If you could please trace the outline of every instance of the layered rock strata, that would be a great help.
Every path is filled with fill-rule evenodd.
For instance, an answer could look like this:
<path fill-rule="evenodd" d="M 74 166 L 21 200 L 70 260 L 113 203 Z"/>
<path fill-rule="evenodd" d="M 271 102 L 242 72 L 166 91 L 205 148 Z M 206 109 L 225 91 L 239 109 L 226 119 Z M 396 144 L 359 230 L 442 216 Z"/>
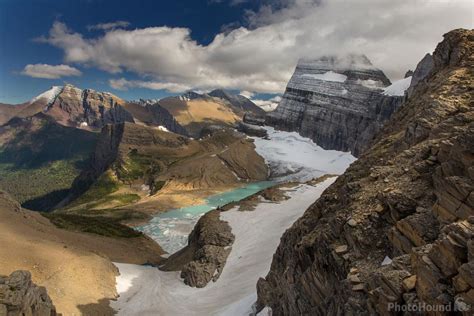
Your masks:
<path fill-rule="evenodd" d="M 365 56 L 357 55 L 350 55 L 345 58 L 326 57 L 316 60 L 300 60 L 282 98 L 276 110 L 267 114 L 266 123 L 283 130 L 299 132 L 303 136 L 309 137 L 323 148 L 344 151 L 349 151 L 358 156 L 365 150 L 384 123 L 402 103 L 403 97 L 388 96 L 383 94 L 383 89 L 391 83 L 382 71 L 374 67 Z"/>
<path fill-rule="evenodd" d="M 404 311 L 417 310 L 429 315 L 439 315 L 454 311 L 463 315 L 472 315 L 474 304 L 474 171 L 474 111 L 472 95 L 474 63 L 474 32 L 470 30 L 455 30 L 446 34 L 433 55 L 434 67 L 429 76 L 417 85 L 411 98 L 396 113 L 384 128 L 373 146 L 354 163 L 305 213 L 283 236 L 274 256 L 270 272 L 258 282 L 258 309 L 269 306 L 275 315 L 397 315 Z"/>
<path fill-rule="evenodd" d="M 57 316 L 55 307 L 45 288 L 36 286 L 31 279 L 31 274 L 27 271 L 19 271 L 12 272 L 8 277 L 0 276 L 0 315 L 5 316 L 35 315 L 42 316 Z"/>
<path fill-rule="evenodd" d="M 228 223 L 220 219 L 220 210 L 213 210 L 201 217 L 190 234 L 187 246 L 169 258 L 167 262 L 161 269 L 168 271 L 173 270 L 181 270 L 181 276 L 187 285 L 200 288 L 204 287 L 211 281 L 216 281 L 219 277 L 223 269 L 235 238 Z"/>

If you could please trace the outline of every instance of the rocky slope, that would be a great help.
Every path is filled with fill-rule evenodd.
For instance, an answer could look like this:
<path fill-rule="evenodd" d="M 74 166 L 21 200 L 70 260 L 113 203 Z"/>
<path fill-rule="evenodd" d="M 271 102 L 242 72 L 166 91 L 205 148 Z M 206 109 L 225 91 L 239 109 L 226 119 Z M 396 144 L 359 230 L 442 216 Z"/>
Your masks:
<path fill-rule="evenodd" d="M 172 132 L 183 135 L 187 135 L 187 131 L 180 125 L 170 113 L 170 112 L 161 106 L 160 106 L 158 102 L 149 102 L 146 100 L 142 100 L 134 102 L 128 102 L 123 106 L 125 110 L 129 112 L 133 117 L 136 123 L 145 125 L 150 126 L 156 126 L 163 129 L 163 128 Z"/>
<path fill-rule="evenodd" d="M 27 118 L 13 118 L 6 124 L 0 127 L 0 189 L 7 191 L 26 207 L 35 210 L 47 211 L 65 197 L 74 179 L 79 175 L 95 146 L 98 134 L 87 131 L 60 125 L 52 118 L 42 112 Z"/>
<path fill-rule="evenodd" d="M 223 90 L 215 90 L 207 94 L 200 94 L 192 91 L 179 96 L 165 98 L 158 101 L 159 105 L 169 111 L 176 119 L 187 131 L 192 137 L 199 137 L 202 129 L 210 125 L 233 126 L 243 119 L 244 113 L 252 113 L 255 115 L 263 116 L 265 112 L 244 96 L 235 95 Z"/>
<path fill-rule="evenodd" d="M 266 112 L 250 100 L 244 96 L 236 94 L 233 94 L 225 90 L 217 89 L 212 91 L 207 95 L 226 101 L 229 105 L 229 106 L 233 108 L 236 113 L 242 115 L 246 113 L 250 113 L 259 116 L 264 116 Z"/>
<path fill-rule="evenodd" d="M 344 58 L 326 57 L 316 60 L 300 60 L 282 98 L 276 110 L 267 114 L 266 120 L 268 124 L 287 131 L 297 131 L 302 135 L 310 138 L 323 148 L 350 152 L 357 157 L 364 151 L 383 124 L 402 103 L 404 97 L 388 96 L 383 94 L 383 89 L 391 83 L 381 70 L 375 68 L 365 56 L 359 55 L 349 55 Z"/>
<path fill-rule="evenodd" d="M 0 275 L 9 275 L 16 270 L 25 270 L 30 272 L 33 282 L 46 288 L 56 307 L 58 312 L 64 315 L 113 315 L 107 300 L 116 298 L 115 279 L 117 271 L 112 262 L 125 262 L 139 264 L 151 263 L 158 264 L 160 260 L 160 256 L 163 252 L 157 244 L 143 236 L 127 238 L 117 238 L 101 236 L 96 234 L 73 232 L 57 228 L 38 212 L 29 211 L 21 208 L 19 204 L 8 195 L 0 191 L 0 260 Z M 13 299 L 15 304 L 20 303 L 16 300 L 21 297 L 4 297 L 2 292 L 5 288 L 0 277 L 0 312 L 1 316 L 1 305 Z M 29 305 L 34 296 L 28 296 L 25 303 Z M 28 281 L 27 275 L 22 274 L 22 280 Z M 14 290 L 13 295 L 21 295 L 20 291 Z M 13 294 L 10 290 L 6 289 L 8 293 Z"/>
<path fill-rule="evenodd" d="M 258 282 L 258 307 L 270 306 L 275 315 L 365 315 L 370 314 L 395 315 L 395 303 L 400 308 L 411 308 L 426 304 L 439 310 L 427 314 L 440 315 L 449 308 L 456 309 L 464 315 L 471 315 L 474 304 L 474 202 L 473 198 L 474 180 L 474 111 L 472 95 L 474 63 L 474 32 L 470 30 L 455 30 L 445 35 L 433 54 L 434 68 L 428 77 L 417 85 L 410 100 L 400 108 L 384 128 L 374 145 L 353 164 L 305 213 L 283 236 L 274 256 L 270 272 Z"/>
<path fill-rule="evenodd" d="M 108 92 L 101 92 L 90 89 L 80 89 L 67 83 L 65 86 L 55 86 L 29 101 L 25 103 L 17 105 L 10 105 L 0 104 L 0 125 L 4 124 L 14 117 L 27 118 L 42 113 L 52 118 L 60 124 L 65 126 L 97 131 L 107 124 L 114 124 L 126 122 L 135 122 L 139 124 L 147 125 L 156 127 L 161 126 L 171 131 L 178 133 L 186 134 L 185 130 L 181 127 L 167 110 L 156 104 L 151 104 L 142 101 L 132 102 L 128 102 Z"/>
<path fill-rule="evenodd" d="M 113 125 L 108 125 L 103 129 L 88 168 L 75 180 L 70 195 L 60 206 L 64 206 L 79 197 L 73 204 L 75 208 L 82 208 L 91 201 L 97 209 L 115 207 L 125 204 L 143 199 L 148 200 L 161 199 L 161 193 L 175 191 L 182 195 L 184 191 L 215 190 L 234 187 L 250 181 L 259 181 L 267 179 L 268 171 L 264 161 L 255 151 L 255 146 L 251 140 L 246 139 L 244 135 L 229 129 L 219 128 L 213 130 L 201 140 L 195 140 L 176 134 L 149 127 L 128 123 Z M 108 203 L 115 200 L 112 205 Z"/>
<path fill-rule="evenodd" d="M 234 236 L 228 223 L 220 219 L 220 210 L 214 210 L 207 213 L 201 217 L 190 234 L 187 246 L 170 257 L 160 269 L 166 271 L 177 271 L 181 270 L 181 277 L 187 285 L 200 288 L 206 286 L 211 280 L 215 282 L 219 277 L 226 262 L 228 256 L 231 250 L 231 246 L 234 241 Z"/>
<path fill-rule="evenodd" d="M 5 277 L 0 276 L 0 315 L 9 315 L 13 316 L 20 315 L 36 315 L 53 316 L 57 315 L 56 310 L 45 288 L 36 286 L 31 280 L 31 274 L 27 271 L 16 271 Z"/>

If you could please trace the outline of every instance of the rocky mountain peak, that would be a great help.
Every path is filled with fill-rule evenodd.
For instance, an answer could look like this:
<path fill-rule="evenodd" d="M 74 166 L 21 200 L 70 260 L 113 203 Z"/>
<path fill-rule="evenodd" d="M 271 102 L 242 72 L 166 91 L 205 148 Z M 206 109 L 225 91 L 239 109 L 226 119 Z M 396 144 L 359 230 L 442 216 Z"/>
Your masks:
<path fill-rule="evenodd" d="M 409 311 L 424 305 L 439 311 L 456 311 L 462 315 L 471 315 L 474 304 L 474 201 L 472 197 L 474 188 L 474 113 L 471 87 L 473 82 L 474 30 L 455 30 L 445 35 L 433 54 L 434 68 L 414 89 L 412 97 L 395 113 L 380 132 L 375 142 L 305 213 L 283 236 L 274 257 L 270 271 L 266 277 L 258 282 L 259 307 L 269 306 L 277 315 L 396 315 L 395 306 Z"/>
<path fill-rule="evenodd" d="M 384 88 L 390 85 L 390 81 L 383 72 L 372 65 L 366 56 L 353 54 L 342 57 L 328 56 L 314 60 L 302 59 L 297 65 L 295 71 L 288 84 L 281 101 L 275 111 L 268 113 L 266 119 L 267 123 L 280 129 L 299 132 L 303 136 L 309 137 L 323 148 L 344 151 L 350 151 L 355 155 L 360 155 L 369 144 L 382 125 L 401 104 L 403 97 L 383 95 Z"/>

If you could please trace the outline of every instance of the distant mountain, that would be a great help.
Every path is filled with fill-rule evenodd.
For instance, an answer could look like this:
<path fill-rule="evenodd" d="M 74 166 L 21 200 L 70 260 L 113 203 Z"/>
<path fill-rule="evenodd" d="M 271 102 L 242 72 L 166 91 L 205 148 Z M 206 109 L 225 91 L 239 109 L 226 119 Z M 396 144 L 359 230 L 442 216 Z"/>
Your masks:
<path fill-rule="evenodd" d="M 265 115 L 265 111 L 250 100 L 244 96 L 237 94 L 233 94 L 225 90 L 220 89 L 216 89 L 207 94 L 209 95 L 222 100 L 226 100 L 233 109 L 237 112 L 243 112 L 245 113 L 250 112 L 250 113 L 262 116 Z"/>
<path fill-rule="evenodd" d="M 242 119 L 242 116 L 236 113 L 229 103 L 205 94 L 203 95 L 189 92 L 181 96 L 169 97 L 162 99 L 157 103 L 168 111 L 169 111 L 181 126 L 185 128 L 189 135 L 198 138 L 200 136 L 202 129 L 210 125 L 233 126 Z"/>
<path fill-rule="evenodd" d="M 128 102 L 108 92 L 100 92 L 90 89 L 80 89 L 67 83 L 65 86 L 55 86 L 34 98 L 28 102 L 18 105 L 6 105 L 0 104 L 0 124 L 4 124 L 14 117 L 18 117 L 23 118 L 30 117 L 38 113 L 43 113 L 52 118 L 61 125 L 66 126 L 89 130 L 100 130 L 105 124 L 115 124 L 125 122 L 134 122 L 154 126 L 163 126 L 169 130 L 178 133 L 185 133 L 185 131 L 172 117 L 165 109 L 154 104 L 146 104 L 138 102 Z"/>
<path fill-rule="evenodd" d="M 403 102 L 403 91 L 399 91 L 401 87 L 409 88 L 405 83 L 394 86 L 387 90 L 383 90 L 391 84 L 389 80 L 382 71 L 374 67 L 365 55 L 349 55 L 343 58 L 331 56 L 313 60 L 300 60 L 288 84 L 281 101 L 275 111 L 268 113 L 266 119 L 267 123 L 280 129 L 299 132 L 303 136 L 311 138 L 320 146 L 324 148 L 352 152 L 355 156 L 360 155 L 369 144 L 382 125 Z"/>
<path fill-rule="evenodd" d="M 211 92 L 202 94 L 191 91 L 179 96 L 169 97 L 160 100 L 158 104 L 169 111 L 176 119 L 187 130 L 189 134 L 195 137 L 199 137 L 202 129 L 210 125 L 234 126 L 240 121 L 247 112 L 259 116 L 263 116 L 266 112 L 244 96 L 230 93 L 224 90 L 215 90 Z"/>

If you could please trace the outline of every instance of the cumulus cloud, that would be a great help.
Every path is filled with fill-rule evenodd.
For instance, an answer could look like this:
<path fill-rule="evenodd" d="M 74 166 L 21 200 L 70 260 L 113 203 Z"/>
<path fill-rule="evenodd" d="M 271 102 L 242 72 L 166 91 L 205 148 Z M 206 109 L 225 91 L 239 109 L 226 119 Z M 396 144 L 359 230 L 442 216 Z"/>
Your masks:
<path fill-rule="evenodd" d="M 128 80 L 124 78 L 119 79 L 113 79 L 109 80 L 109 85 L 113 88 L 119 90 L 127 90 L 130 88 L 145 88 L 155 90 L 166 90 L 175 93 L 179 93 L 187 91 L 192 88 L 189 86 L 177 83 L 165 82 L 144 81 L 138 80 Z"/>
<path fill-rule="evenodd" d="M 472 28 L 472 4 L 470 0 L 438 0 L 434 1 L 418 0 L 363 0 L 355 1 L 333 0 L 278 0 L 272 5 L 263 4 L 258 11 L 247 13 L 248 25 L 218 34 L 209 45 L 201 45 L 192 39 L 190 30 L 186 28 L 154 27 L 133 30 L 111 29 L 92 39 L 69 29 L 64 23 L 54 22 L 48 36 L 39 40 L 63 49 L 65 62 L 94 66 L 113 74 L 129 71 L 150 79 L 149 86 L 154 87 L 167 83 L 186 86 L 196 89 L 222 88 L 271 93 L 282 93 L 299 58 L 315 58 L 325 55 L 342 55 L 352 53 L 362 53 L 368 56 L 374 65 L 381 69 L 392 79 L 402 78 L 407 69 L 413 69 L 425 53 L 432 51 L 447 31 L 459 27 Z M 145 86 L 146 80 L 123 85 L 127 87 Z"/>
<path fill-rule="evenodd" d="M 129 26 L 131 24 L 127 21 L 117 21 L 113 22 L 105 23 L 101 23 L 94 25 L 88 25 L 87 28 L 89 31 L 94 30 L 103 30 L 105 31 L 113 29 L 121 28 L 125 28 Z"/>
<path fill-rule="evenodd" d="M 24 68 L 21 74 L 35 78 L 53 79 L 57 79 L 62 77 L 71 76 L 79 76 L 82 74 L 81 71 L 76 68 L 63 64 L 59 65 L 37 64 L 27 64 Z"/>

